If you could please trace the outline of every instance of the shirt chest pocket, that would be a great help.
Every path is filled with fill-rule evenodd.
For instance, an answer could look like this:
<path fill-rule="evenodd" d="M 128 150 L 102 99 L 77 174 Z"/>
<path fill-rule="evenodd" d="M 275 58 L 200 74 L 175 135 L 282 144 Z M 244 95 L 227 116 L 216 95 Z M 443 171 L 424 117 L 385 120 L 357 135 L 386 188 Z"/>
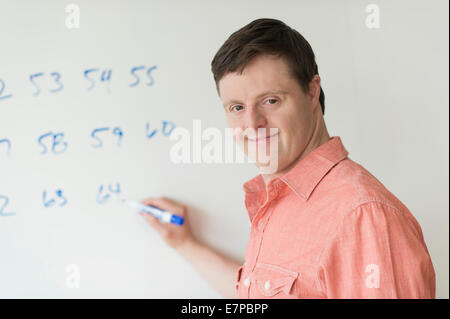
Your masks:
<path fill-rule="evenodd" d="M 269 264 L 258 262 L 255 266 L 252 276 L 253 286 L 251 290 L 253 296 L 249 298 L 297 298 L 296 293 L 296 287 L 295 283 L 299 276 L 299 273 L 276 265 Z"/>

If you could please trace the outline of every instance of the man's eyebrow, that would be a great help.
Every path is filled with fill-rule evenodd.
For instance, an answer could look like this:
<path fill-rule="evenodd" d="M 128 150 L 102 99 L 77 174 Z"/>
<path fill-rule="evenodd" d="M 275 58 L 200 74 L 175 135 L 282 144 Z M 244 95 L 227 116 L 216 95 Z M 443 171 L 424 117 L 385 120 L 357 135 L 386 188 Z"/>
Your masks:
<path fill-rule="evenodd" d="M 259 94 L 254 98 L 255 100 L 261 98 L 262 96 L 276 94 L 286 94 L 289 92 L 282 90 L 270 90 Z M 226 102 L 222 105 L 225 107 L 233 103 L 242 103 L 236 100 L 231 100 Z"/>

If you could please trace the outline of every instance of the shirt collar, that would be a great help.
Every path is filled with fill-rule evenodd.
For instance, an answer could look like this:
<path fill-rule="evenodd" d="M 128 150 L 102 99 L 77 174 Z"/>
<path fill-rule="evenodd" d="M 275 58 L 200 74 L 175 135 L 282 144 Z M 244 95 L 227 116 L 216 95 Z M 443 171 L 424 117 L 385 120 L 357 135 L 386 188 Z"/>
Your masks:
<path fill-rule="evenodd" d="M 345 149 L 339 136 L 334 136 L 328 141 L 310 152 L 285 174 L 270 181 L 268 187 L 279 185 L 283 182 L 288 186 L 301 198 L 307 201 L 312 192 L 325 175 L 338 163 L 347 157 L 348 151 Z M 258 192 L 267 189 L 261 174 L 244 183 L 243 188 L 246 193 Z"/>

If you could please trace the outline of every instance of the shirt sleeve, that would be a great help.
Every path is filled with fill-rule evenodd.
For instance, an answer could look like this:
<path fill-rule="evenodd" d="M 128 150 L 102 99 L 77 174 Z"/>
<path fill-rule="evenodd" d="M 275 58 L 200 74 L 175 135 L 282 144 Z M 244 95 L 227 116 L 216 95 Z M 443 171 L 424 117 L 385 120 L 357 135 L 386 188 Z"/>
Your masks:
<path fill-rule="evenodd" d="M 407 299 L 412 298 L 435 298 L 435 274 L 431 260 L 418 223 L 409 212 L 409 217 L 395 208 L 383 203 L 373 201 L 362 204 L 344 216 L 334 235 L 320 257 L 320 263 L 319 282 L 329 298 L 344 298 L 348 299 L 365 298 L 373 299 L 378 298 L 386 299 L 395 298 Z"/>

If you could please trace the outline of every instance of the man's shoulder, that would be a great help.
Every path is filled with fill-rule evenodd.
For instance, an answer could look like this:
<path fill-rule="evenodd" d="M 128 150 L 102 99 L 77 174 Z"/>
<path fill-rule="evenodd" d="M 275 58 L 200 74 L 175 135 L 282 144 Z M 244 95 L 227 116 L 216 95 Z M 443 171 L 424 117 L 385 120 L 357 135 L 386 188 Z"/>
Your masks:
<path fill-rule="evenodd" d="M 423 235 L 420 225 L 414 216 L 404 203 L 393 194 L 383 183 L 360 164 L 347 157 L 335 166 L 323 180 L 322 191 L 328 192 L 327 198 L 332 198 L 328 201 L 329 209 L 324 209 L 325 214 L 328 214 L 329 219 L 337 221 L 352 220 L 361 213 L 366 214 L 375 214 L 373 217 L 380 217 L 380 224 L 377 223 L 373 226 L 380 227 L 390 227 L 383 220 L 383 219 L 389 223 L 395 219 L 398 226 L 400 223 L 404 227 L 411 227 L 415 235 L 423 241 Z M 374 218 L 375 222 L 379 218 Z"/>
<path fill-rule="evenodd" d="M 364 167 L 360 164 L 347 157 L 334 166 L 318 185 L 316 191 L 319 198 L 323 198 L 328 201 L 331 207 L 339 208 L 339 212 L 343 214 L 367 203 L 373 202 L 377 202 L 395 209 L 401 212 L 408 211 L 406 207 L 383 183 Z"/>

